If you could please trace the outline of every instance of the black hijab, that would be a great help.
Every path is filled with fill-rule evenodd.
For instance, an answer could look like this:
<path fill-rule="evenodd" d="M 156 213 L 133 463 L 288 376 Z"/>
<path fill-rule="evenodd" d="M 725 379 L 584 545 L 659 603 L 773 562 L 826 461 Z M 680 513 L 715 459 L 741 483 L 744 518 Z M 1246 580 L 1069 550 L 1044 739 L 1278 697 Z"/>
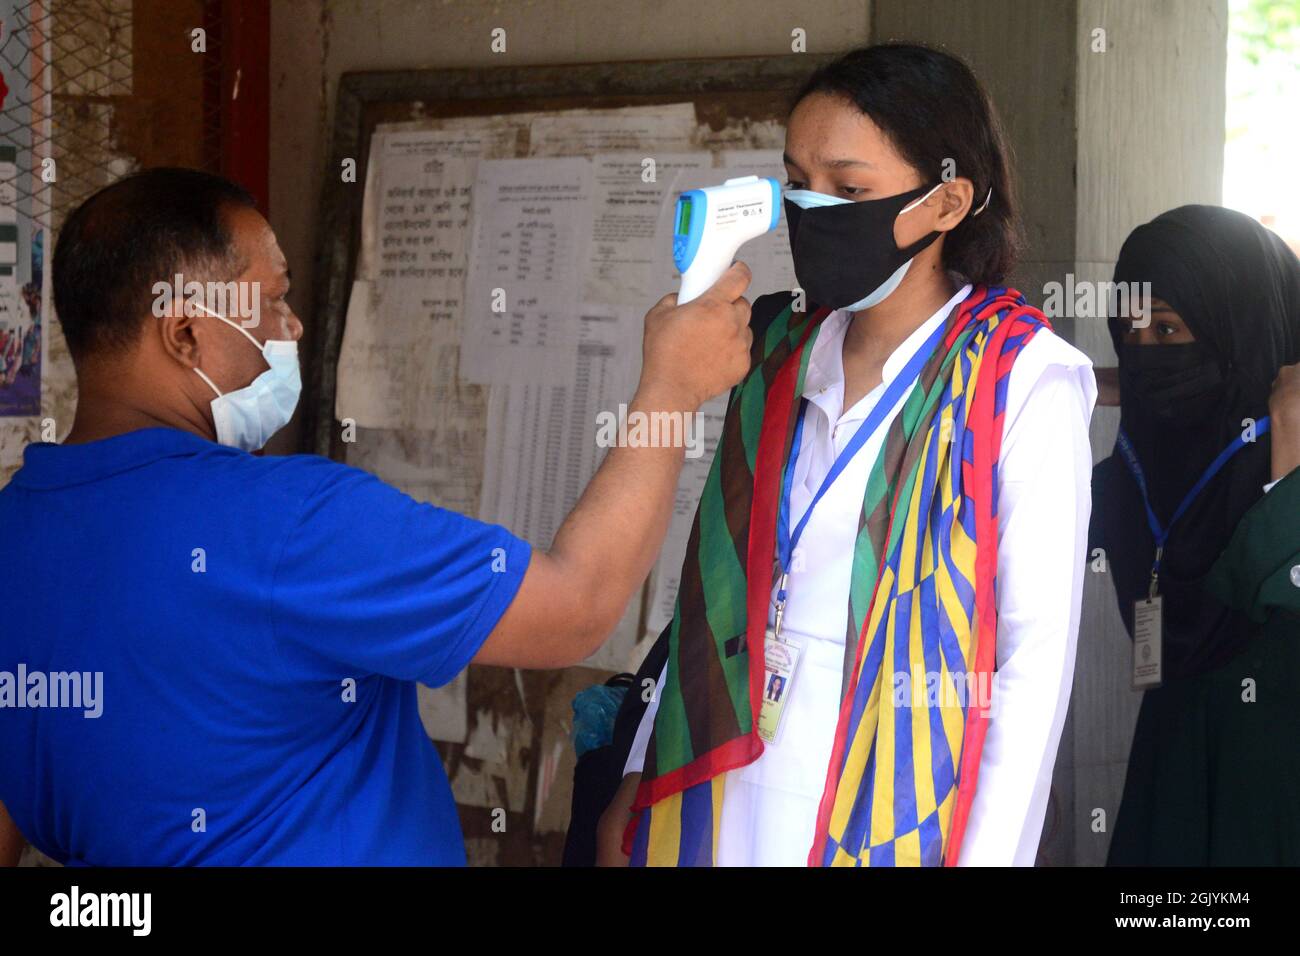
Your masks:
<path fill-rule="evenodd" d="M 1191 330 L 1206 363 L 1198 373 L 1214 396 L 1211 404 L 1175 418 L 1159 418 L 1132 388 L 1121 388 L 1121 427 L 1131 441 L 1146 478 L 1153 510 L 1165 526 L 1182 498 L 1218 454 L 1244 430 L 1243 420 L 1265 417 L 1271 385 L 1280 367 L 1300 361 L 1300 262 L 1279 237 L 1245 214 L 1215 206 L 1187 205 L 1167 212 L 1133 231 L 1120 250 L 1114 282 L 1151 282 L 1150 296 L 1165 300 Z M 1218 667 L 1240 650 L 1256 627 L 1206 593 L 1202 582 L 1246 511 L 1261 497 L 1270 477 L 1270 440 L 1266 434 L 1244 447 L 1207 485 L 1169 533 L 1160 576 L 1164 626 L 1164 668 L 1166 679 L 1192 676 Z M 1104 547 L 1125 623 L 1132 635 L 1133 602 L 1146 594 L 1155 546 L 1138 489 L 1118 450 L 1094 469 L 1092 546 Z M 1125 325 L 1113 314 L 1108 325 L 1120 359 L 1122 380 L 1133 375 L 1119 342 Z M 1183 346 L 1144 346 L 1143 358 L 1158 350 Z"/>

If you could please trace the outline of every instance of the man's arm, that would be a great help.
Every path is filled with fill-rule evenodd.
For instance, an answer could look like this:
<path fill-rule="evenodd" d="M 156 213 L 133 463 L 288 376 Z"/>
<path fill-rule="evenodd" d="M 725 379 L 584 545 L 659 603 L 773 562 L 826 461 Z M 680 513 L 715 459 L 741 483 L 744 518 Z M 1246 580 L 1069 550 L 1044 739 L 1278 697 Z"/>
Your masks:
<path fill-rule="evenodd" d="M 4 805 L 0 802 L 0 867 L 13 867 L 17 866 L 26 841 L 9 815 Z"/>
<path fill-rule="evenodd" d="M 475 663 L 522 667 L 554 668 L 572 665 L 590 656 L 613 631 L 630 598 L 645 580 L 662 545 L 669 523 L 685 448 L 679 447 L 613 447 L 560 529 L 549 551 L 535 551 L 515 598 L 473 659 Z M 703 296 L 679 307 L 674 294 L 663 298 L 646 317 L 643 373 L 628 415 L 670 414 L 687 420 L 704 402 L 739 382 L 750 368 L 749 303 L 742 297 L 752 275 L 747 267 L 738 262 Z"/>

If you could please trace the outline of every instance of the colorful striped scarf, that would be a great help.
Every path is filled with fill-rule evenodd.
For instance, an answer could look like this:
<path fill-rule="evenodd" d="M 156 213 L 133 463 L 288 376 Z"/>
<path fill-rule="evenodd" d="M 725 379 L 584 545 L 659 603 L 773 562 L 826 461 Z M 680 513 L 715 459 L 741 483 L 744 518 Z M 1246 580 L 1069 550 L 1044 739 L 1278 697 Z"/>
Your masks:
<path fill-rule="evenodd" d="M 952 865 L 956 862 L 972 800 L 987 721 L 996 636 L 997 474 L 1008 375 L 1017 353 L 1047 321 L 1013 289 L 975 287 L 948 318 L 943 339 L 890 427 L 867 483 L 851 572 L 848 623 L 854 658 L 841 708 L 808 865 Z M 829 309 L 795 313 L 791 299 L 763 330 L 755 303 L 754 369 L 731 394 L 720 443 L 693 523 L 669 635 L 668 658 L 653 729 L 625 843 L 634 865 L 713 865 L 727 772 L 755 761 L 764 750 L 757 728 L 774 561 L 779 486 L 813 342 Z"/>

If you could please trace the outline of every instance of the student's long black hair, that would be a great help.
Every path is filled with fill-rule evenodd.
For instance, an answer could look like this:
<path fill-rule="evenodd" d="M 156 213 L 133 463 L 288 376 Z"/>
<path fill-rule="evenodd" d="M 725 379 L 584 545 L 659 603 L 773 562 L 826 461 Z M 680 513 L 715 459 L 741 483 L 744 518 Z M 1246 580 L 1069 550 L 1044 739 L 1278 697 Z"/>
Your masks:
<path fill-rule="evenodd" d="M 791 109 L 810 94 L 827 93 L 845 97 L 881 129 L 904 158 L 921 173 L 927 185 L 941 181 L 947 163 L 953 175 L 969 178 L 974 185 L 973 213 L 993 190 L 987 207 L 977 216 L 969 215 L 944 237 L 942 256 L 945 268 L 973 284 L 1001 285 L 1017 263 L 1023 244 L 1023 230 L 1015 199 L 1010 154 L 1000 122 L 988 96 L 968 66 L 950 54 L 918 44 L 886 43 L 855 50 L 816 70 L 791 101 Z"/>

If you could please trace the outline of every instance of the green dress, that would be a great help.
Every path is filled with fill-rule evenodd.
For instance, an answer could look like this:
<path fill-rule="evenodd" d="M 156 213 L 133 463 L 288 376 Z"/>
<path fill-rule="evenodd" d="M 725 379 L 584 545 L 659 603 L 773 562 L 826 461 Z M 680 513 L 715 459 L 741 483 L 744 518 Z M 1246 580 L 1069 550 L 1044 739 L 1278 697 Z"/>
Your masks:
<path fill-rule="evenodd" d="M 1264 625 L 1262 632 L 1231 660 L 1215 670 L 1146 691 L 1135 732 L 1124 789 L 1107 865 L 1140 866 L 1300 865 L 1300 472 L 1298 468 L 1278 483 L 1246 513 L 1206 581 L 1215 597 Z"/>

